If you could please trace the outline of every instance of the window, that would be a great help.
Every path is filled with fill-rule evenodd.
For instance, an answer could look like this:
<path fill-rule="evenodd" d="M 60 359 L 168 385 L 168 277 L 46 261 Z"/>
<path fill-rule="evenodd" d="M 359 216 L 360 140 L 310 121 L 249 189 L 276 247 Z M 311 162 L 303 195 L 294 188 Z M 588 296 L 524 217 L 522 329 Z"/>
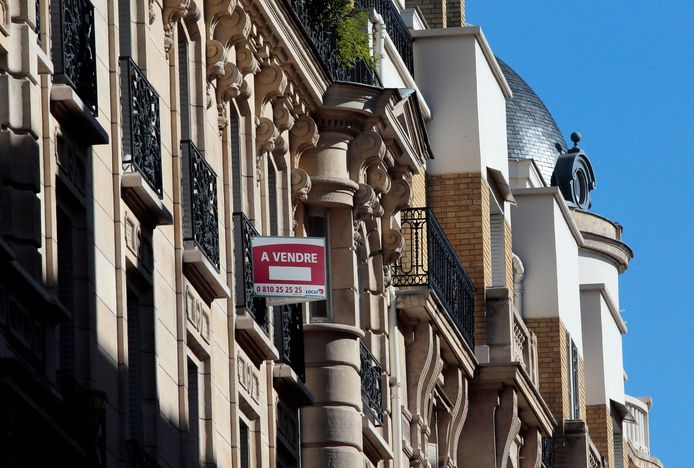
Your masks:
<path fill-rule="evenodd" d="M 278 211 L 277 188 L 277 177 L 274 164 L 269 155 L 267 158 L 267 179 L 268 201 L 269 222 L 270 232 L 270 236 L 277 236 L 279 231 L 278 226 Z"/>
<path fill-rule="evenodd" d="M 200 414 L 199 410 L 200 406 L 199 401 L 199 374 L 197 365 L 189 358 L 188 361 L 188 393 L 189 426 L 188 449 L 188 466 L 193 467 L 200 466 Z"/>
<path fill-rule="evenodd" d="M 191 140 L 191 125 L 190 106 L 191 106 L 189 93 L 190 87 L 188 42 L 186 34 L 182 26 L 179 23 L 178 36 L 178 59 L 179 65 L 178 69 L 180 110 L 179 108 L 181 129 L 180 140 Z"/>
<path fill-rule="evenodd" d="M 241 468 L 250 468 L 250 452 L 249 429 L 244 421 L 240 421 L 240 454 Z"/>
<path fill-rule="evenodd" d="M 570 406 L 570 411 L 569 418 L 575 420 L 580 418 L 579 387 L 579 360 L 577 347 L 567 331 L 568 361 L 569 386 Z"/>

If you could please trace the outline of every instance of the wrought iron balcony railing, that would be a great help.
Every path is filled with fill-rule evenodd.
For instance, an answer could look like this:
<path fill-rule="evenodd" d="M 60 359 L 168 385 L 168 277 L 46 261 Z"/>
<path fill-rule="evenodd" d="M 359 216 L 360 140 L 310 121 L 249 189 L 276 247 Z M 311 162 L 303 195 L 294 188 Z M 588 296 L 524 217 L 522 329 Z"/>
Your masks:
<path fill-rule="evenodd" d="M 337 32 L 334 28 L 330 28 L 316 20 L 319 12 L 313 11 L 314 7 L 308 0 L 285 0 L 288 9 L 293 15 L 295 20 L 302 28 L 310 40 L 315 52 L 321 60 L 334 81 L 352 82 L 376 86 L 380 85 L 378 77 L 372 68 L 362 60 L 352 69 L 346 69 L 340 65 L 337 52 Z"/>
<path fill-rule="evenodd" d="M 381 15 L 385 24 L 386 30 L 411 75 L 414 75 L 414 68 L 412 38 L 408 28 L 392 0 L 356 0 L 356 6 L 363 9 L 372 8 Z"/>
<path fill-rule="evenodd" d="M 236 277 L 236 301 L 237 307 L 245 308 L 246 312 L 251 315 L 258 325 L 269 335 L 269 320 L 266 301 L 265 298 L 254 297 L 253 292 L 251 237 L 259 235 L 257 231 L 244 213 L 238 212 L 233 214 L 234 224 L 235 265 Z"/>
<path fill-rule="evenodd" d="M 364 410 L 372 415 L 377 425 L 383 425 L 383 401 L 382 378 L 383 372 L 379 363 L 366 346 L 363 341 L 359 340 L 360 348 L 360 370 L 362 399 Z"/>
<path fill-rule="evenodd" d="M 553 437 L 542 438 L 542 462 L 543 468 L 556 468 L 556 458 L 555 441 Z"/>
<path fill-rule="evenodd" d="M 155 458 L 146 451 L 139 442 L 133 439 L 128 439 L 127 444 L 129 466 L 136 468 L 160 468 L 160 466 Z"/>
<path fill-rule="evenodd" d="M 274 314 L 274 338 L 275 346 L 280 354 L 280 361 L 289 365 L 300 378 L 305 383 L 305 370 L 304 351 L 302 310 L 300 304 L 292 304 L 273 308 Z"/>
<path fill-rule="evenodd" d="M 97 111 L 97 89 L 95 35 L 94 8 L 89 0 L 56 0 L 51 2 L 51 17 L 53 36 L 52 59 L 55 70 L 54 80 L 58 83 L 63 83 L 72 87 L 87 107 L 96 115 Z"/>
<path fill-rule="evenodd" d="M 184 224 L 183 228 L 184 242 L 198 247 L 209 261 L 218 269 L 220 264 L 217 189 L 217 175 L 190 140 L 183 140 L 181 146 L 183 159 L 182 166 L 182 181 L 184 200 L 183 206 L 184 216 Z"/>
<path fill-rule="evenodd" d="M 139 172 L 161 199 L 163 195 L 162 186 L 162 169 L 159 96 L 140 69 L 130 57 L 120 57 L 120 64 L 121 96 L 123 128 L 123 169 L 127 172 Z"/>
<path fill-rule="evenodd" d="M 470 347 L 474 349 L 474 286 L 454 250 L 430 209 L 426 208 L 412 208 L 401 211 L 401 229 L 405 242 L 401 257 L 396 264 L 393 279 L 394 286 L 429 286 L 436 294 L 460 333 Z"/>

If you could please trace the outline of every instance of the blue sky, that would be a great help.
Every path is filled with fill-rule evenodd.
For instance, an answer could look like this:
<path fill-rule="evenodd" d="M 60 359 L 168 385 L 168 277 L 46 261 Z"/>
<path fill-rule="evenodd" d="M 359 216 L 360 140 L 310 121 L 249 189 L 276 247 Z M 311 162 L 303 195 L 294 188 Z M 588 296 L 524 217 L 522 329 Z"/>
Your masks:
<path fill-rule="evenodd" d="M 688 419 L 694 385 L 691 345 L 694 329 L 692 316 L 694 267 L 693 221 L 690 188 L 694 179 L 694 120 L 691 115 L 694 110 L 694 26 L 694 1 L 599 0 L 570 1 L 564 0 L 467 0 L 467 22 L 481 25 L 494 51 L 527 80 L 552 112 L 567 140 L 570 132 L 578 129 L 583 135 L 582 146 L 596 169 L 597 187 L 593 194 L 593 211 L 624 224 L 624 240 L 635 250 L 635 258 L 621 280 L 620 303 L 629 331 L 624 340 L 625 369 L 628 375 L 627 392 L 633 396 L 651 395 L 655 399 L 650 419 L 652 452 L 669 468 L 692 467 L 685 441 L 694 439 L 694 427 Z"/>

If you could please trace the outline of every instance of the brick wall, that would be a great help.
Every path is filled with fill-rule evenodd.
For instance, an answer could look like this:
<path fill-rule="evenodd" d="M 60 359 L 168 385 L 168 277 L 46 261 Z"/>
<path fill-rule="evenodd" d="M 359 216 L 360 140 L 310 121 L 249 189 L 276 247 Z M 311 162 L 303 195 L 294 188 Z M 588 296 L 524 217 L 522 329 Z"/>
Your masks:
<path fill-rule="evenodd" d="M 418 208 L 427 206 L 426 193 L 426 176 L 424 172 L 419 172 L 421 173 L 412 175 L 410 182 L 412 189 L 412 207 Z"/>
<path fill-rule="evenodd" d="M 606 467 L 611 468 L 623 468 L 621 467 L 615 467 L 613 452 L 613 437 L 612 418 L 608 405 L 588 405 L 586 409 L 587 417 L 587 422 L 591 439 L 602 456 L 606 458 L 607 462 Z"/>
<path fill-rule="evenodd" d="M 465 0 L 406 0 L 406 8 L 418 6 L 422 12 L 428 24 L 432 28 L 436 28 L 457 27 L 465 25 Z"/>
<path fill-rule="evenodd" d="M 430 28 L 443 28 L 447 27 L 447 0 L 406 0 L 406 6 L 407 8 L 418 6 L 422 12 Z"/>
<path fill-rule="evenodd" d="M 475 343 L 479 345 L 486 344 L 485 287 L 491 284 L 491 257 L 489 199 L 489 187 L 479 173 L 460 173 L 462 174 L 428 175 L 427 196 L 428 202 L 446 235 L 462 262 L 476 289 L 475 306 Z"/>
<path fill-rule="evenodd" d="M 569 357 L 567 351 L 566 330 L 559 318 L 526 318 L 526 325 L 537 335 L 538 347 L 538 358 L 540 393 L 557 421 L 558 425 L 555 434 L 555 442 L 558 461 L 563 460 L 565 452 L 564 447 L 563 422 L 570 413 L 568 362 Z"/>

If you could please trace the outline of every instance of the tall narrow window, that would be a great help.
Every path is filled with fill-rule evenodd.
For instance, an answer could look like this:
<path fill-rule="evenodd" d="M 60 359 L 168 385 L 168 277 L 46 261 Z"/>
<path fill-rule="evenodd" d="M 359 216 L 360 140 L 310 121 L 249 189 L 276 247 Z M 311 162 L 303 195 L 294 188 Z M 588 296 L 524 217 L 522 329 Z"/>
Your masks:
<path fill-rule="evenodd" d="M 570 415 L 570 419 L 580 419 L 579 383 L 579 366 L 578 351 L 574 342 L 567 331 L 568 361 L 569 368 L 568 371 L 569 377 Z"/>
<path fill-rule="evenodd" d="M 181 140 L 187 140 L 192 139 L 191 134 L 190 95 L 189 57 L 187 36 L 183 28 L 179 26 L 178 56 L 179 66 L 178 70 L 179 76 L 180 124 L 181 122 Z"/>
<path fill-rule="evenodd" d="M 324 211 L 319 211 L 319 207 L 309 206 L 305 215 L 305 231 L 308 237 L 325 237 L 327 240 L 327 252 L 330 252 L 329 238 L 328 233 L 328 213 Z M 330 295 L 327 300 L 323 301 L 309 302 L 309 310 L 311 318 L 324 318 L 328 316 L 328 302 Z M 328 254 L 326 269 L 330 273 L 330 263 Z M 330 285 L 327 283 L 327 290 L 330 291 Z M 328 273 L 327 278 L 328 283 L 330 275 Z"/>
<path fill-rule="evenodd" d="M 490 217 L 491 254 L 492 264 L 492 286 L 504 286 L 505 282 L 505 249 L 504 226 L 504 218 L 503 213 L 493 213 Z"/>
<path fill-rule="evenodd" d="M 234 212 L 240 212 L 244 211 L 243 198 L 242 166 L 241 155 L 241 137 L 240 132 L 239 119 L 232 107 L 230 114 L 230 119 L 229 123 L 230 131 L 230 150 L 232 166 L 233 202 Z"/>
<path fill-rule="evenodd" d="M 271 158 L 269 155 L 267 161 L 267 180 L 269 221 L 270 227 L 270 235 L 274 236 L 278 235 L 278 213 L 277 190 L 277 177 L 273 162 L 272 163 Z"/>
<path fill-rule="evenodd" d="M 240 454 L 241 468 L 250 468 L 250 463 L 249 430 L 248 426 L 242 421 L 240 421 Z"/>
<path fill-rule="evenodd" d="M 58 294 L 62 303 L 72 314 L 74 302 L 74 286 L 73 259 L 74 253 L 73 246 L 72 221 L 68 214 L 61 207 L 57 207 L 57 233 L 58 237 L 57 241 L 58 255 Z M 61 323 L 59 327 L 60 349 L 60 366 L 61 370 L 73 373 L 75 361 L 74 350 L 74 327 L 72 321 Z"/>
<path fill-rule="evenodd" d="M 188 448 L 189 462 L 188 466 L 193 467 L 200 466 L 200 422 L 199 401 L 200 397 L 199 392 L 199 375 L 197 365 L 190 359 L 188 359 L 188 399 L 189 421 L 189 433 Z"/>
<path fill-rule="evenodd" d="M 128 360 L 128 410 L 130 438 L 142 446 L 143 440 L 143 404 L 141 352 L 142 352 L 142 339 L 140 310 L 140 302 L 138 297 L 131 288 L 127 288 L 127 314 Z"/>

